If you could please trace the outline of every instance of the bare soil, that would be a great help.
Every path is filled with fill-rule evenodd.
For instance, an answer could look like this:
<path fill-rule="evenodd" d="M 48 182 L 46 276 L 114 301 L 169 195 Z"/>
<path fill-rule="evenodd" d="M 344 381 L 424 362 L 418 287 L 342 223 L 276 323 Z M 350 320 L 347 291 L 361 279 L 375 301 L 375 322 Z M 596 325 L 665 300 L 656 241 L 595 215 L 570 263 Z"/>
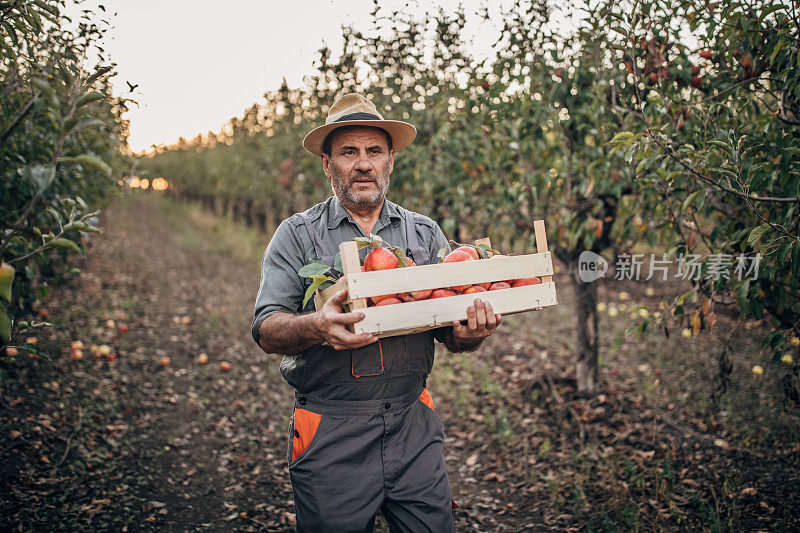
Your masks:
<path fill-rule="evenodd" d="M 249 334 L 252 307 L 259 280 L 259 259 L 269 237 L 202 211 L 150 195 L 128 195 L 103 215 L 104 233 L 89 243 L 80 278 L 54 290 L 43 303 L 55 328 L 34 333 L 51 358 L 21 355 L 13 379 L 0 390 L 0 529 L 18 531 L 292 531 L 295 522 L 286 461 L 287 438 L 292 392 L 278 372 L 278 357 L 262 353 Z M 798 407 L 783 404 L 776 383 L 784 369 L 761 362 L 756 323 L 740 326 L 733 337 L 734 380 L 717 410 L 708 406 L 721 338 L 733 331 L 733 317 L 722 318 L 716 334 L 694 340 L 660 334 L 614 343 L 634 318 L 602 316 L 601 393 L 588 399 L 576 393 L 572 371 L 573 326 L 569 286 L 560 284 L 558 308 L 506 318 L 500 332 L 474 353 L 454 355 L 440 349 L 429 386 L 448 435 L 445 450 L 456 502 L 458 531 L 609 531 L 626 530 L 777 531 L 800 530 L 800 437 Z M 609 283 L 600 289 L 603 302 L 657 304 L 660 295 L 645 297 L 640 286 Z M 108 345 L 117 360 L 93 357 L 90 345 Z M 84 358 L 72 361 L 69 346 L 74 339 L 84 342 Z M 757 361 L 768 369 L 756 379 L 748 370 Z M 208 364 L 198 363 L 200 353 L 208 354 Z"/>

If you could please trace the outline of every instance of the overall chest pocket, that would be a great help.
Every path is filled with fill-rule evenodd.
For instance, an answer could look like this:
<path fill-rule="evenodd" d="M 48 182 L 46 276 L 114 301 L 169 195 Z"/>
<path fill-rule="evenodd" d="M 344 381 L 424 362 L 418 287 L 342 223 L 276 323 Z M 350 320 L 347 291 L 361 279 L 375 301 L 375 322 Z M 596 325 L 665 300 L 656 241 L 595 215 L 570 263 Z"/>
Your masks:
<path fill-rule="evenodd" d="M 396 378 L 409 372 L 409 356 L 404 338 L 400 336 L 381 339 L 371 344 L 360 348 L 335 352 L 335 356 L 326 358 L 323 364 L 323 382 L 336 384 L 360 382 L 381 381 Z"/>
<path fill-rule="evenodd" d="M 409 359 L 405 340 L 402 336 L 385 338 L 364 347 L 350 350 L 351 366 L 351 376 L 358 378 L 371 376 L 396 375 L 409 371 Z"/>

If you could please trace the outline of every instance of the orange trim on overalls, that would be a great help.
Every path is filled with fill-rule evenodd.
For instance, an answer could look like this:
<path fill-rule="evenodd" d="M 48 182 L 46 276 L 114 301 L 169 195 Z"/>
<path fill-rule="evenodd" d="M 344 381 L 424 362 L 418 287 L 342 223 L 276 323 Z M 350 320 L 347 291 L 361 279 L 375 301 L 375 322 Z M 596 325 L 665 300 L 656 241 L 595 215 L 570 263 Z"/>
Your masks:
<path fill-rule="evenodd" d="M 380 372 L 373 374 L 368 374 L 356 375 L 352 366 L 352 360 L 351 363 L 351 375 L 356 378 L 368 376 L 373 376 L 382 375 L 384 372 L 384 364 L 383 360 L 382 347 L 380 339 L 378 339 L 381 365 L 381 368 Z"/>
<path fill-rule="evenodd" d="M 419 399 L 427 406 L 432 410 L 434 410 L 434 406 L 432 398 L 430 394 L 427 390 L 428 389 L 424 389 L 420 395 Z"/>
<path fill-rule="evenodd" d="M 293 424 L 294 434 L 292 446 L 292 461 L 296 460 L 308 447 L 312 442 L 321 420 L 321 414 L 314 413 L 300 408 L 295 408 L 294 415 L 294 422 Z"/>

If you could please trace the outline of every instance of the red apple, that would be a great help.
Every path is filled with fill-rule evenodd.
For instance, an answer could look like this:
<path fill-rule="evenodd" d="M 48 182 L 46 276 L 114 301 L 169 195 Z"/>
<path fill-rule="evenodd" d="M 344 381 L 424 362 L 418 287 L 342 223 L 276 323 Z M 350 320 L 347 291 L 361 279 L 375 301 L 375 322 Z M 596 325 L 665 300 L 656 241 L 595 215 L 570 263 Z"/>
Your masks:
<path fill-rule="evenodd" d="M 430 299 L 447 297 L 454 296 L 457 294 L 453 291 L 448 289 L 437 289 L 432 292 Z"/>
<path fill-rule="evenodd" d="M 479 285 L 474 285 L 470 287 L 469 287 L 463 291 L 462 290 L 462 294 L 470 294 L 482 292 L 486 292 L 488 290 Z"/>
<path fill-rule="evenodd" d="M 430 298 L 433 292 L 433 289 L 423 289 L 425 290 L 411 291 L 409 294 L 412 299 L 416 301 L 424 300 Z"/>
<path fill-rule="evenodd" d="M 442 263 L 448 263 L 466 261 L 473 260 L 472 255 L 460 249 L 457 249 L 450 253 L 445 256 Z"/>
<path fill-rule="evenodd" d="M 489 291 L 506 289 L 508 288 L 512 288 L 510 284 L 504 281 L 500 281 L 502 282 L 496 282 L 491 285 L 489 289 Z"/>
<path fill-rule="evenodd" d="M 388 297 L 390 298 L 385 298 L 376 303 L 375 306 L 382 306 L 396 304 L 402 303 L 403 302 L 399 299 L 394 297 Z"/>
<path fill-rule="evenodd" d="M 226 372 L 230 370 L 231 368 L 231 364 L 225 361 L 221 361 L 219 366 L 221 371 Z"/>
<path fill-rule="evenodd" d="M 443 263 L 451 263 L 456 262 L 469 261 L 474 260 L 472 255 L 465 251 L 458 249 L 445 256 Z M 462 291 L 470 286 L 470 284 L 466 284 L 468 285 L 463 285 L 450 287 L 452 290 L 457 292 Z"/>
<path fill-rule="evenodd" d="M 529 278 L 522 278 L 515 281 L 511 286 L 515 288 L 529 285 L 533 285 L 542 283 L 538 277 L 531 277 Z"/>
<path fill-rule="evenodd" d="M 371 297 L 370 298 L 373 304 L 378 305 L 382 300 L 392 298 L 397 300 L 398 294 L 389 294 L 387 295 L 382 295 Z"/>
<path fill-rule="evenodd" d="M 364 265 L 366 272 L 372 271 L 385 270 L 397 268 L 399 263 L 397 257 L 387 249 L 382 247 L 380 248 L 376 248 L 369 252 L 365 258 Z"/>
<path fill-rule="evenodd" d="M 453 251 L 462 251 L 469 254 L 474 260 L 479 260 L 480 256 L 478 252 L 474 247 L 468 246 L 461 246 L 457 248 Z"/>

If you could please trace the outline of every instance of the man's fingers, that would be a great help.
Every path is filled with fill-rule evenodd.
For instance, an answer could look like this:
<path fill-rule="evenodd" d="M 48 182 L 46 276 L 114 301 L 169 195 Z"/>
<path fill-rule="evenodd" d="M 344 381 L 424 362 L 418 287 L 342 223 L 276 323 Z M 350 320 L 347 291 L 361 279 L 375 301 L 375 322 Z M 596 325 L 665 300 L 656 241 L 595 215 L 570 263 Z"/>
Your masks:
<path fill-rule="evenodd" d="M 351 334 L 346 330 L 343 332 L 338 332 L 337 338 L 332 342 L 331 346 L 338 350 L 359 348 L 375 342 L 378 338 L 373 334 L 366 333 L 357 335 Z"/>
<path fill-rule="evenodd" d="M 348 313 L 342 313 L 332 314 L 328 316 L 328 320 L 334 323 L 339 324 L 350 324 L 355 323 L 361 321 L 365 317 L 364 313 L 360 312 L 350 312 Z"/>
<path fill-rule="evenodd" d="M 490 302 L 486 301 L 484 304 L 486 320 L 486 325 L 487 329 L 492 330 L 496 329 L 497 323 L 497 315 L 495 314 Z"/>
<path fill-rule="evenodd" d="M 467 325 L 469 329 L 473 330 L 477 330 L 476 308 L 474 305 L 470 305 L 467 309 Z"/>
<path fill-rule="evenodd" d="M 482 330 L 486 328 L 487 322 L 485 304 L 479 299 L 475 299 L 476 319 L 476 325 L 478 330 Z"/>
<path fill-rule="evenodd" d="M 327 301 L 340 306 L 346 300 L 347 294 L 347 289 L 342 290 L 338 291 Z"/>

